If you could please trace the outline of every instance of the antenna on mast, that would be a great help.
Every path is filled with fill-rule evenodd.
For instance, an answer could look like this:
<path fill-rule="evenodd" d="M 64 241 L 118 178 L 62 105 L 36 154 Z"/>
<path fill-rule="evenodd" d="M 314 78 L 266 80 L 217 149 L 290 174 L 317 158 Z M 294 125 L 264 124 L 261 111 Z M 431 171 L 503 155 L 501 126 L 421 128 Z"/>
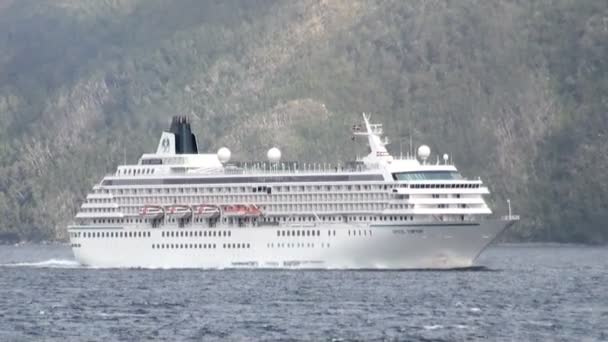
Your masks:
<path fill-rule="evenodd" d="M 409 157 L 412 158 L 413 156 L 412 145 L 413 147 L 412 138 L 411 131 L 411 127 L 410 127 L 409 144 Z"/>

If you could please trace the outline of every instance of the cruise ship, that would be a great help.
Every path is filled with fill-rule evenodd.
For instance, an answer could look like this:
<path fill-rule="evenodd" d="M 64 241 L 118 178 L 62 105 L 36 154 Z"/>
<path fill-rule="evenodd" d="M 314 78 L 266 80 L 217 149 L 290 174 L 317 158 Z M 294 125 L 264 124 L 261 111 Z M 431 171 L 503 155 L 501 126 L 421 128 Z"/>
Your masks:
<path fill-rule="evenodd" d="M 68 229 L 71 247 L 77 261 L 86 266 L 108 268 L 202 268 L 219 269 L 242 268 L 363 269 L 447 269 L 472 267 L 481 252 L 507 228 L 519 219 L 515 216 L 494 217 L 483 197 L 490 192 L 480 179 L 468 179 L 462 176 L 446 154 L 432 163 L 430 147 L 421 145 L 415 155 L 397 158 L 388 154 L 381 124 L 371 124 L 369 115 L 363 114 L 363 122 L 352 127 L 353 136 L 367 139 L 370 154 L 343 165 L 281 161 L 281 150 L 275 147 L 269 148 L 266 160 L 255 162 L 232 162 L 230 150 L 224 147 L 213 153 L 200 153 L 188 117 L 173 117 L 168 131 L 162 132 L 156 152 L 143 154 L 135 165 L 120 165 L 113 174 L 105 176 L 89 193 Z"/>

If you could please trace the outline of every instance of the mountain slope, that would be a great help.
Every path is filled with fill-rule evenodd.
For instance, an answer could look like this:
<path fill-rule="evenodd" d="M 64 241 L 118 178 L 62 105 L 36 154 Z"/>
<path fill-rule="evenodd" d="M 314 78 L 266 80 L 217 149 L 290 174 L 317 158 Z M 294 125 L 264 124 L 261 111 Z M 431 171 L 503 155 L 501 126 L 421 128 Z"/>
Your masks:
<path fill-rule="evenodd" d="M 608 240 L 605 227 L 608 177 L 601 169 L 608 165 L 606 146 L 607 73 L 608 13 L 602 1 L 462 1 L 333 1 L 311 0 L 292 2 L 258 0 L 254 1 L 68 0 L 24 0 L 0 2 L 0 216 L 1 229 L 28 239 L 64 237 L 65 227 L 91 185 L 125 158 L 133 162 L 142 152 L 152 150 L 158 134 L 172 114 L 192 115 L 202 148 L 209 151 L 228 145 L 238 158 L 261 158 L 271 144 L 281 147 L 287 159 L 344 161 L 365 149 L 350 141 L 347 129 L 362 111 L 374 113 L 374 120 L 385 122 L 394 155 L 407 148 L 410 134 L 416 143 L 429 143 L 437 153 L 450 153 L 466 176 L 481 176 L 493 189 L 492 204 L 498 213 L 505 211 L 506 198 L 512 198 L 515 210 L 525 218 L 509 235 L 517 239 L 602 243 Z"/>

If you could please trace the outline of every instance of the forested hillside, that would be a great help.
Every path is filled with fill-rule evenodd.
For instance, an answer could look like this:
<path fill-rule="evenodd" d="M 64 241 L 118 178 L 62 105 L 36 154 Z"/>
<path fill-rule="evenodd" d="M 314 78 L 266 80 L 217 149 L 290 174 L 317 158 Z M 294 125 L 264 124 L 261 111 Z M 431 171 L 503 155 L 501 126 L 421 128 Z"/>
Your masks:
<path fill-rule="evenodd" d="M 132 163 L 142 152 L 153 150 L 160 130 L 166 128 L 171 114 L 191 115 L 203 150 L 213 151 L 227 145 L 238 158 L 262 158 L 270 145 L 280 146 L 286 159 L 344 161 L 365 149 L 349 139 L 349 127 L 365 112 L 373 113 L 374 120 L 384 122 L 395 155 L 410 141 L 429 144 L 436 153 L 450 153 L 466 177 L 482 177 L 492 188 L 491 204 L 498 214 L 505 212 L 508 197 L 522 220 L 507 237 L 516 240 L 604 243 L 608 241 L 608 7 L 606 0 L 411 0 L 314 0 L 292 1 L 266 0 L 228 1 L 174 0 L 0 0 L 0 231 L 31 240 L 64 238 L 65 228 L 90 187 L 125 158 Z"/>

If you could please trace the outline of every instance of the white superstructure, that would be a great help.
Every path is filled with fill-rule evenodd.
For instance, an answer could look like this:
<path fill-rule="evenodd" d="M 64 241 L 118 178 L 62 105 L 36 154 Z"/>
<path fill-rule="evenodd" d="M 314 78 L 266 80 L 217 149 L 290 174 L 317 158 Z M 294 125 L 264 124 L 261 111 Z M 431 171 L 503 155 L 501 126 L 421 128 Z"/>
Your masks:
<path fill-rule="evenodd" d="M 369 123 L 369 117 L 364 115 L 364 124 L 353 126 L 353 134 L 368 138 L 370 155 L 348 165 L 302 164 L 281 161 L 281 151 L 275 147 L 269 149 L 266 162 L 230 163 L 231 153 L 226 147 L 213 154 L 200 154 L 186 117 L 174 117 L 169 131 L 163 132 L 156 153 L 143 154 L 136 165 L 121 165 L 92 189 L 68 230 L 75 258 L 82 264 L 98 267 L 193 268 L 385 268 L 392 269 L 469 267 L 488 244 L 518 218 L 513 216 L 497 219 L 490 218 L 492 213 L 482 197 L 490 192 L 480 180 L 464 179 L 445 154 L 442 162 L 429 163 L 430 149 L 422 145 L 418 150 L 418 157 L 394 158 L 388 152 L 382 139 L 382 126 Z"/>

